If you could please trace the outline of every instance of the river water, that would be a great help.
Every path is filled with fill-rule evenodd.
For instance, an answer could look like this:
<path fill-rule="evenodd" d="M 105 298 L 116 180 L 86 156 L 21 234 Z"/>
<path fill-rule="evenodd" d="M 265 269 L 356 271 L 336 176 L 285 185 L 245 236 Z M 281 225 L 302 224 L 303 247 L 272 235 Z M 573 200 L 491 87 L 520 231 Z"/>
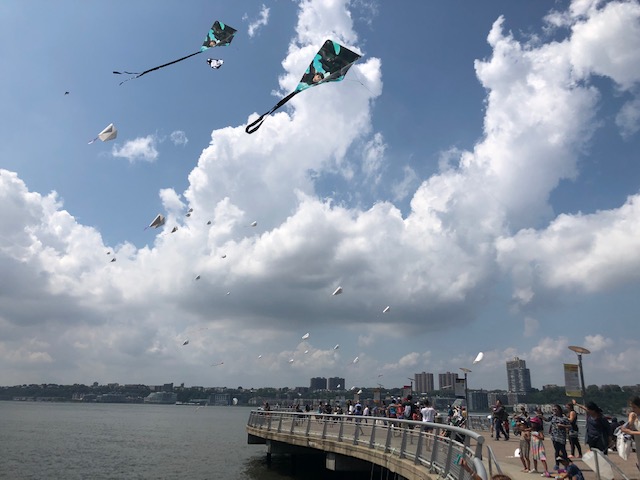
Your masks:
<path fill-rule="evenodd" d="M 191 480 L 210 479 L 282 480 L 287 479 L 336 479 L 342 477 L 324 469 L 324 461 L 315 457 L 296 463 L 296 471 L 292 473 L 292 463 L 288 458 L 275 456 L 270 469 L 266 464 L 265 445 L 247 445 L 246 424 L 251 410 L 241 407 L 207 407 L 164 405 L 30 402 L 0 401 L 0 479 L 187 479 Z"/>

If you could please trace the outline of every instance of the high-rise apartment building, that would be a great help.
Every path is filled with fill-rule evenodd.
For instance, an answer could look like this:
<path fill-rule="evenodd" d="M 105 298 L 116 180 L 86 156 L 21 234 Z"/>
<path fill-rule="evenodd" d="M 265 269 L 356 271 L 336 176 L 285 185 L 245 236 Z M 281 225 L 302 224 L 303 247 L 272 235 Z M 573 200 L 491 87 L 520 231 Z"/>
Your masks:
<path fill-rule="evenodd" d="M 438 375 L 439 379 L 439 389 L 441 390 L 451 388 L 453 393 L 455 386 L 456 382 L 458 379 L 458 373 L 447 372 L 443 374 L 442 373 Z"/>
<path fill-rule="evenodd" d="M 345 389 L 345 380 L 344 378 L 336 377 L 330 377 L 328 380 L 328 390 L 332 391 L 336 390 Z"/>
<path fill-rule="evenodd" d="M 527 394 L 532 390 L 531 387 L 530 370 L 526 366 L 526 362 L 516 357 L 512 360 L 506 362 L 508 382 L 508 392 L 523 394 Z"/>
<path fill-rule="evenodd" d="M 327 379 L 324 377 L 315 377 L 310 379 L 310 389 L 311 391 L 320 390 L 326 390 L 327 388 Z"/>
<path fill-rule="evenodd" d="M 434 377 L 433 373 L 421 372 L 423 373 L 415 373 L 414 378 L 415 391 L 419 393 L 429 393 L 434 391 Z"/>

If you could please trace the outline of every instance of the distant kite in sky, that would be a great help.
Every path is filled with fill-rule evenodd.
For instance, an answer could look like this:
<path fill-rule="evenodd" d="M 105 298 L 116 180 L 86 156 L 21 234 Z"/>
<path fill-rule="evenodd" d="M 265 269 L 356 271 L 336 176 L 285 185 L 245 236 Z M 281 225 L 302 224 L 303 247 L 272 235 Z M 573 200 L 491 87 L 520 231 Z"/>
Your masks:
<path fill-rule="evenodd" d="M 111 262 L 110 260 L 111 263 L 116 262 L 116 258 L 114 256 L 114 258 L 112 258 Z"/>
<path fill-rule="evenodd" d="M 245 132 L 251 134 L 259 129 L 266 116 L 270 115 L 287 103 L 289 100 L 302 91 L 314 86 L 330 82 L 341 81 L 344 77 L 349 69 L 361 56 L 331 40 L 326 40 L 322 47 L 315 56 L 311 63 L 304 74 L 295 90 L 281 100 L 270 110 L 259 117 L 253 122 L 246 127 Z"/>
<path fill-rule="evenodd" d="M 171 231 L 171 233 L 175 233 L 178 229 L 177 225 L 176 227 L 175 225 Z"/>
<path fill-rule="evenodd" d="M 288 363 L 293 363 L 294 361 L 293 357 L 292 359 L 289 359 Z"/>
<path fill-rule="evenodd" d="M 214 47 L 221 46 L 228 46 L 232 41 L 236 32 L 235 29 L 216 20 L 209 31 L 199 51 L 193 53 L 173 61 L 149 69 L 142 72 L 113 71 L 114 74 L 123 74 L 134 75 L 134 76 L 119 83 L 121 84 L 132 79 L 138 78 L 144 75 L 187 59 Z"/>
<path fill-rule="evenodd" d="M 156 229 L 165 224 L 165 218 L 162 214 L 158 214 L 154 219 L 145 229 L 150 228 L 156 228 Z"/>
<path fill-rule="evenodd" d="M 98 140 L 98 139 L 104 142 L 107 141 L 114 140 L 117 136 L 117 130 L 115 126 L 111 123 L 104 129 L 92 140 L 87 143 L 91 144 Z"/>
<path fill-rule="evenodd" d="M 336 344 L 333 349 L 334 350 L 335 350 L 339 349 L 340 345 L 338 344 Z"/>
<path fill-rule="evenodd" d="M 385 313 L 389 312 L 390 308 L 390 306 L 386 306 L 383 310 L 383 313 Z"/>
<path fill-rule="evenodd" d="M 308 354 L 309 350 L 305 350 L 304 353 L 304 354 Z"/>
<path fill-rule="evenodd" d="M 198 274 L 195 278 L 195 280 L 200 280 L 201 276 L 199 275 Z"/>
<path fill-rule="evenodd" d="M 189 344 L 189 340 L 188 339 L 184 341 L 182 345 L 185 346 Z"/>
<path fill-rule="evenodd" d="M 223 365 L 225 363 L 223 362 L 217 362 L 210 365 L 213 366 L 211 367 Z"/>
<path fill-rule="evenodd" d="M 257 225 L 257 221 L 253 221 L 250 225 L 250 227 L 256 227 Z"/>
<path fill-rule="evenodd" d="M 336 288 L 336 290 L 331 294 L 334 296 L 338 295 L 343 293 L 342 287 L 340 286 Z"/>
<path fill-rule="evenodd" d="M 303 339 L 301 340 L 305 340 L 309 338 L 310 337 L 310 333 L 308 333 L 304 334 L 301 338 Z"/>
<path fill-rule="evenodd" d="M 480 362 L 484 357 L 484 356 L 483 352 L 479 352 L 475 359 L 474 358 L 473 364 L 476 364 Z"/>
<path fill-rule="evenodd" d="M 213 59 L 209 58 L 208 60 L 207 58 L 207 62 L 212 69 L 219 69 L 224 63 L 224 61 L 220 59 Z"/>
<path fill-rule="evenodd" d="M 64 95 L 69 95 L 70 92 L 69 91 L 65 91 Z"/>
<path fill-rule="evenodd" d="M 359 358 L 357 355 L 352 362 L 352 364 L 357 364 L 359 362 Z"/>

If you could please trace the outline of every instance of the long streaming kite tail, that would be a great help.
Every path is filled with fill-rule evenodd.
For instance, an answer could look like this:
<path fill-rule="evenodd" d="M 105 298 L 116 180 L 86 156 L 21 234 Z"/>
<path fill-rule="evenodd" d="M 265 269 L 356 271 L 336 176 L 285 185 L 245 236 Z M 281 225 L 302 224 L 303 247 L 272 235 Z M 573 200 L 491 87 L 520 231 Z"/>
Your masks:
<path fill-rule="evenodd" d="M 99 139 L 99 137 L 97 137 L 88 142 L 88 144 L 92 144 L 93 143 Z"/>
<path fill-rule="evenodd" d="M 146 74 L 159 69 L 166 67 L 184 60 L 189 58 L 195 55 L 202 53 L 200 49 L 199 51 L 193 53 L 185 56 L 176 60 L 160 65 L 144 71 L 140 73 L 136 74 L 133 72 L 118 72 L 114 71 L 113 74 L 134 74 L 135 76 L 128 79 L 124 81 L 119 84 L 120 85 L 130 80 L 138 78 Z"/>
<path fill-rule="evenodd" d="M 246 133 L 251 134 L 258 130 L 264 121 L 267 116 L 273 113 L 280 108 L 290 100 L 294 96 L 300 92 L 300 90 L 296 90 L 291 93 L 282 99 L 270 110 L 259 117 L 253 122 L 247 125 L 246 130 L 245 128 Z"/>

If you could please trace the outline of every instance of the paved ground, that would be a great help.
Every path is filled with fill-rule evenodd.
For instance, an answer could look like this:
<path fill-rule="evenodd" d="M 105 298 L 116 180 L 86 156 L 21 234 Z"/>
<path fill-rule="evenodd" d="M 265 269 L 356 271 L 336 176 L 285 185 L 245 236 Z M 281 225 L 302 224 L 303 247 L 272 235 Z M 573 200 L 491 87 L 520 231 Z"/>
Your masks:
<path fill-rule="evenodd" d="M 532 480 L 535 478 L 540 478 L 540 474 L 530 474 L 521 472 L 522 466 L 520 459 L 514 456 L 514 452 L 519 446 L 519 441 L 520 437 L 512 436 L 507 442 L 502 439 L 498 441 L 490 437 L 486 439 L 486 444 L 491 447 L 497 460 L 502 468 L 503 472 L 515 480 Z M 633 479 L 640 479 L 640 474 L 635 465 L 637 459 L 634 451 L 626 462 L 614 452 L 609 452 L 609 459 L 623 471 L 628 478 Z M 574 459 L 574 462 L 583 472 L 585 480 L 595 480 L 597 475 L 583 462 L 579 459 Z M 548 466 L 552 470 L 556 462 L 553 459 L 553 447 L 550 441 L 544 441 L 548 458 Z M 619 475 L 616 475 L 616 479 L 623 478 Z M 537 469 L 542 469 L 540 462 Z M 583 444 L 583 452 L 587 451 Z M 484 434 L 488 437 L 488 432 Z"/>

